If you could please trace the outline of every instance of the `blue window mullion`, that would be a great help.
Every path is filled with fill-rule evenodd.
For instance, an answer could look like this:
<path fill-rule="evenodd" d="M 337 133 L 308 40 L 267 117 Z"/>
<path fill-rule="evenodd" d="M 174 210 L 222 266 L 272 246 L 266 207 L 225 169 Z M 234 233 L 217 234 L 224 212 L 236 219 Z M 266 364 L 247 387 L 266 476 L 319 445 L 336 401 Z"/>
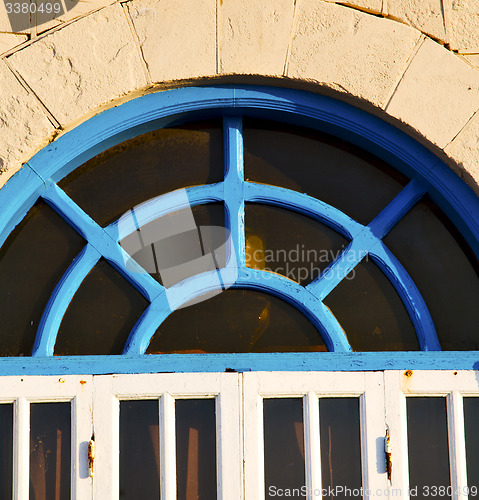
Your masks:
<path fill-rule="evenodd" d="M 242 129 L 242 117 L 224 117 L 224 157 L 225 167 L 224 190 L 226 225 L 231 235 L 231 239 L 236 259 L 236 266 L 245 267 L 246 263 L 245 248 L 244 182 L 243 136 Z"/>
<path fill-rule="evenodd" d="M 427 192 L 424 186 L 414 178 L 381 212 L 368 226 L 372 233 L 379 239 L 385 237 L 394 226 L 408 213 Z"/>
<path fill-rule="evenodd" d="M 55 288 L 44 311 L 36 336 L 32 356 L 52 356 L 54 353 L 54 347 L 60 326 L 65 313 L 73 297 L 79 286 L 101 257 L 100 253 L 91 245 L 87 244 L 82 251 L 74 260 Z"/>
<path fill-rule="evenodd" d="M 49 188 L 42 196 L 45 201 L 51 206 L 107 260 L 146 298 L 151 302 L 155 298 L 163 292 L 164 288 L 137 264 L 135 269 L 131 269 L 135 264 L 130 257 L 111 236 L 90 217 L 61 189 L 57 185 L 53 184 Z M 75 292 L 81 284 L 81 282 L 77 282 Z M 125 265 L 126 262 L 131 262 L 130 267 Z"/>

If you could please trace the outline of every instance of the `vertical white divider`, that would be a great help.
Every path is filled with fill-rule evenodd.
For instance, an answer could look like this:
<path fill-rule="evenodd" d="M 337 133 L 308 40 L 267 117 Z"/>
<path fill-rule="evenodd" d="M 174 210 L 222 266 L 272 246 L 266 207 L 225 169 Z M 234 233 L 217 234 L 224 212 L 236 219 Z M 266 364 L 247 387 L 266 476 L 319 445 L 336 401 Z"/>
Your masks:
<path fill-rule="evenodd" d="M 161 500 L 176 500 L 176 436 L 175 413 L 175 400 L 170 394 L 166 393 L 161 396 L 159 404 L 160 406 L 159 418 L 160 454 L 160 476 Z"/>
<path fill-rule="evenodd" d="M 79 392 L 73 399 L 71 403 L 72 409 L 72 500 L 91 500 L 92 496 L 92 484 L 93 478 L 89 476 L 88 459 L 88 441 L 93 432 L 92 406 L 93 376 L 83 376 L 77 382 L 79 388 Z"/>
<path fill-rule="evenodd" d="M 390 492 L 404 500 L 409 500 L 408 448 L 407 447 L 407 417 L 406 398 L 402 391 L 401 377 L 405 376 L 399 371 L 384 371 L 385 393 L 386 422 L 389 427 L 391 441 L 392 461 L 392 480 L 390 484 Z"/>
<path fill-rule="evenodd" d="M 119 500 L 119 401 L 112 391 L 112 376 L 94 376 L 94 385 L 93 409 L 94 417 L 95 457 L 93 484 L 93 498 L 104 500 Z"/>
<path fill-rule="evenodd" d="M 244 393 L 244 459 L 245 467 L 244 471 L 245 489 L 245 499 L 264 500 L 265 496 L 264 455 L 263 407 L 263 399 L 259 394 L 259 388 L 258 373 L 252 372 L 250 373 L 244 373 L 243 385 Z"/>
<path fill-rule="evenodd" d="M 467 485 L 466 457 L 465 440 L 464 416 L 463 407 L 463 399 L 461 395 L 458 391 L 454 391 L 447 396 L 448 422 L 449 448 L 451 476 L 452 500 L 465 500 L 468 496 L 461 494 L 466 491 Z"/>
<path fill-rule="evenodd" d="M 322 483 L 321 472 L 320 432 L 319 409 L 319 397 L 313 392 L 308 392 L 304 397 L 303 403 L 304 407 L 304 429 L 305 451 L 306 484 L 307 492 L 307 500 L 319 500 L 321 496 L 314 493 L 321 492 Z"/>
<path fill-rule="evenodd" d="M 386 428 L 384 418 L 384 410 L 385 406 L 384 397 L 384 381 L 382 372 L 364 373 L 365 381 L 365 391 L 360 400 L 361 439 L 362 461 L 363 487 L 365 491 L 369 491 L 370 495 L 363 495 L 366 499 L 375 497 L 377 492 L 380 495 L 386 496 L 388 488 L 388 482 L 386 470 L 386 461 L 384 440 L 386 433 Z"/>
<path fill-rule="evenodd" d="M 240 426 L 241 418 L 241 394 L 240 390 L 241 382 L 241 374 L 233 373 L 225 373 L 220 376 L 221 389 L 219 394 L 216 398 L 216 424 L 217 460 L 218 500 L 239 500 L 243 498 L 242 463 L 242 435 Z"/>
<path fill-rule="evenodd" d="M 14 500 L 28 500 L 29 496 L 29 450 L 30 412 L 29 403 L 26 398 L 20 397 L 14 403 L 14 478 L 13 482 Z"/>

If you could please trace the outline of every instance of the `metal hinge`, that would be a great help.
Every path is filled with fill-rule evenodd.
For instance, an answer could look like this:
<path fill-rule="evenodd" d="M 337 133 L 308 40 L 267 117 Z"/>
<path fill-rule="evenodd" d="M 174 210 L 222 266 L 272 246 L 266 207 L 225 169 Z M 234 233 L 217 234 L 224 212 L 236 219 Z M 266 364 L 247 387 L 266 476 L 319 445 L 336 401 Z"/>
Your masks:
<path fill-rule="evenodd" d="M 88 445 L 88 465 L 89 477 L 93 477 L 94 473 L 94 469 L 95 451 L 95 442 L 92 437 Z"/>
<path fill-rule="evenodd" d="M 391 482 L 392 474 L 392 453 L 390 437 L 389 428 L 388 426 L 386 430 L 385 442 L 385 446 L 386 466 L 386 470 L 389 482 L 390 480 Z"/>

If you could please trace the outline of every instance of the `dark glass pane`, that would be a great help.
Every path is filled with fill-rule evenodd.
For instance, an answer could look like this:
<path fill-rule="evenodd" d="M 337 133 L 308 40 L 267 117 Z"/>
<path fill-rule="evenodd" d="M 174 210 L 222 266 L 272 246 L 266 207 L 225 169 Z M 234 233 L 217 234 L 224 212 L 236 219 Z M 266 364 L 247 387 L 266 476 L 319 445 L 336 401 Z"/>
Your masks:
<path fill-rule="evenodd" d="M 0 356 L 27 356 L 31 354 L 36 332 L 45 307 L 55 286 L 73 260 L 81 251 L 85 243 L 82 237 L 77 233 L 58 215 L 42 201 L 38 201 L 30 210 L 24 219 L 11 234 L 0 251 Z"/>
<path fill-rule="evenodd" d="M 475 497 L 479 492 L 479 434 L 477 430 L 479 419 L 479 397 L 465 397 L 463 401 L 464 407 L 464 420 L 465 428 L 466 448 L 467 470 L 468 486 L 477 488 Z"/>
<path fill-rule="evenodd" d="M 322 484 L 323 488 L 334 490 L 339 487 L 354 489 L 362 488 L 361 469 L 361 454 L 360 433 L 359 402 L 358 398 L 321 398 L 319 403 L 320 415 L 321 470 Z M 335 498 L 342 499 L 347 497 L 338 493 L 334 496 L 330 495 L 322 496 L 328 500 Z"/>
<path fill-rule="evenodd" d="M 289 496 L 293 498 L 300 498 L 305 496 L 301 494 L 301 490 L 305 485 L 304 427 L 303 422 L 303 410 L 302 399 L 296 398 L 287 398 L 283 399 L 264 399 L 264 455 L 265 477 L 265 499 L 276 497 L 278 489 L 289 490 Z"/>
<path fill-rule="evenodd" d="M 320 273 L 341 251 L 348 241 L 335 231 L 315 220 L 306 216 L 285 209 L 259 204 L 245 204 L 246 241 L 246 252 L 247 266 L 252 268 L 265 270 L 283 275 L 301 284 L 305 285 L 318 277 Z"/>
<path fill-rule="evenodd" d="M 102 226 L 110 223 L 135 206 L 149 199 L 182 187 L 218 182 L 223 179 L 222 122 L 203 122 L 194 124 L 158 130 L 141 135 L 111 148 L 92 159 L 74 171 L 61 181 L 60 186 L 94 219 Z"/>
<path fill-rule="evenodd" d="M 197 206 L 169 214 L 143 226 L 140 230 L 123 239 L 121 245 L 129 255 L 158 281 L 168 288 L 188 277 L 208 271 L 225 267 L 226 261 L 225 244 L 229 234 L 225 229 L 225 222 L 224 205 L 217 203 Z M 167 233 L 168 237 L 161 237 Z"/>
<path fill-rule="evenodd" d="M 217 498 L 216 474 L 216 438 L 215 399 L 203 399 L 201 400 L 176 400 L 175 406 L 176 410 L 176 440 L 177 492 L 177 500 L 213 500 Z"/>
<path fill-rule="evenodd" d="M 413 495 L 419 500 L 429 498 L 426 487 L 436 486 L 438 488 L 442 486 L 447 488 L 450 484 L 446 398 L 440 397 L 418 397 L 416 398 L 407 398 L 408 451 L 409 465 L 409 478 L 410 488 L 417 488 L 417 496 Z M 440 498 L 452 498 L 446 494 Z"/>
<path fill-rule="evenodd" d="M 137 400 L 133 401 L 120 401 L 120 500 L 134 500 L 141 499 L 160 500 L 159 435 L 159 405 L 158 400 Z"/>
<path fill-rule="evenodd" d="M 147 351 L 150 354 L 181 352 L 269 352 L 308 351 L 325 351 L 326 349 L 319 332 L 305 316 L 291 305 L 271 295 L 251 290 L 229 289 L 207 300 L 180 309 L 172 313 L 163 323 L 154 335 Z"/>
<path fill-rule="evenodd" d="M 12 497 L 12 485 L 13 463 L 13 404 L 0 404 L 0 499 L 10 500 Z"/>
<path fill-rule="evenodd" d="M 358 351 L 410 351 L 419 349 L 418 343 L 413 326 L 406 309 L 395 289 L 383 273 L 373 262 L 363 261 L 327 296 L 324 302 L 329 307 L 340 323 L 345 331 L 353 350 Z"/>
<path fill-rule="evenodd" d="M 62 355 L 111 354 L 121 354 L 125 343 L 131 330 L 147 306 L 147 300 L 116 271 L 104 260 L 100 260 L 86 278 L 75 295 L 63 318 L 55 346 L 55 354 Z"/>
<path fill-rule="evenodd" d="M 400 191 L 408 180 L 385 163 L 368 153 L 346 142 L 319 132 L 288 125 L 245 119 L 244 127 L 245 177 L 251 181 L 275 185 L 306 193 L 339 209 L 362 223 L 368 224 Z"/>
<path fill-rule="evenodd" d="M 432 202 L 428 200 L 419 203 L 391 232 L 384 241 L 404 266 L 415 282 L 425 300 L 436 326 L 438 336 L 443 350 L 479 350 L 479 344 L 479 267 L 478 259 L 472 255 L 470 248 L 450 222 Z"/>
<path fill-rule="evenodd" d="M 35 403 L 30 406 L 31 411 L 30 424 L 30 500 L 70 500 L 71 466 L 71 403 Z"/>

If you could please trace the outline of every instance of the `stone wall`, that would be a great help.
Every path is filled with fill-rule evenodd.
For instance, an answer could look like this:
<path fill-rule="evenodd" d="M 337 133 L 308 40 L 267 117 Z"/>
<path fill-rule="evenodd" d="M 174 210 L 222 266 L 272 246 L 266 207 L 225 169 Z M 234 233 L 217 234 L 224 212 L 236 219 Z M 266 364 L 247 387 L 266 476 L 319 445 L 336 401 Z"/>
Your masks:
<path fill-rule="evenodd" d="M 61 18 L 12 34 L 4 4 L 0 5 L 0 155 L 0 186 L 37 151 L 59 134 L 105 108 L 148 91 L 160 90 L 168 85 L 190 84 L 199 78 L 229 77 L 230 81 L 256 81 L 261 77 L 276 77 L 278 84 L 296 87 L 306 86 L 315 92 L 332 94 L 387 119 L 417 138 L 438 154 L 479 193 L 479 2 L 475 0 L 355 0 L 340 2 L 317 0 L 135 0 L 125 2 L 82 1 Z"/>

